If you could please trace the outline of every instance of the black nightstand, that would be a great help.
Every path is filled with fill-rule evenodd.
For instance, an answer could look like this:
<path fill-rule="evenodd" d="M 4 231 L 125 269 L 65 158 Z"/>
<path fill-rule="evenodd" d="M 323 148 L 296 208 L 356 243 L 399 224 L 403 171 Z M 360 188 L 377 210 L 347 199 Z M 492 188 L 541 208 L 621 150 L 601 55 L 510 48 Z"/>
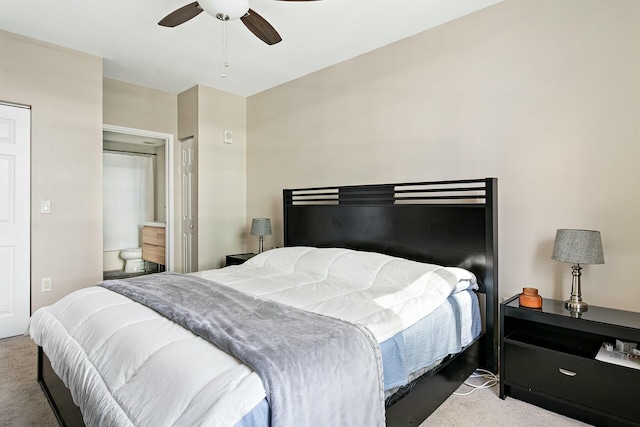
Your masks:
<path fill-rule="evenodd" d="M 640 313 L 631 312 L 592 306 L 578 318 L 572 316 L 561 301 L 543 299 L 542 309 L 520 308 L 517 295 L 500 304 L 501 339 L 500 372 L 500 398 L 510 396 L 595 425 L 640 426 L 640 370 L 594 359 L 603 343 L 615 343 L 616 339 L 640 344 Z"/>
<path fill-rule="evenodd" d="M 242 264 L 249 259 L 256 255 L 257 254 L 251 253 L 246 253 L 242 254 L 226 255 L 226 266 L 234 265 L 238 265 Z"/>

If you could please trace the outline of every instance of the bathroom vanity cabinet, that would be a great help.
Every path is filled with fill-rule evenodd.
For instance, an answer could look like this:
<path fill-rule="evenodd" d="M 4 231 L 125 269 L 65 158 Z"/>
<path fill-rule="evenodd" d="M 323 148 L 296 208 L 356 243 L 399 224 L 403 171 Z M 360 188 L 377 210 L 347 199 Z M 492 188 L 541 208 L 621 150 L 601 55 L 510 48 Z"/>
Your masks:
<path fill-rule="evenodd" d="M 164 266 L 165 264 L 165 228 L 164 224 L 154 225 L 157 223 L 144 223 L 142 231 L 142 256 L 143 260 L 155 263 Z"/>

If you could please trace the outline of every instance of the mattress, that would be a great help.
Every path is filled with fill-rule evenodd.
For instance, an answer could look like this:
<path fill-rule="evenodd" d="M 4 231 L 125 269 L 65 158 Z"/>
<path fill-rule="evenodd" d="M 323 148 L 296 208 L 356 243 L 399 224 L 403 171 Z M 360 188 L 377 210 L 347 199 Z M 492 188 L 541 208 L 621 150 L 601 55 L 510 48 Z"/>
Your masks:
<path fill-rule="evenodd" d="M 42 346 L 52 363 L 52 367 L 70 389 L 75 402 L 82 410 L 87 425 L 124 425 L 151 426 L 174 425 L 234 425 L 257 414 L 264 419 L 264 390 L 257 375 L 248 368 L 212 345 L 149 309 L 122 296 L 98 287 L 91 287 L 73 293 L 52 306 L 38 310 L 33 316 L 30 331 L 35 342 Z M 392 388 L 406 381 L 427 362 L 427 367 L 453 350 L 457 351 L 472 341 L 479 332 L 479 321 L 474 321 L 477 304 L 472 290 L 476 285 L 473 275 L 463 270 L 433 266 L 381 255 L 339 249 L 283 248 L 261 254 L 242 265 L 197 273 L 201 277 L 262 297 L 367 326 L 381 345 L 385 366 L 385 388 Z M 436 346 L 441 354 L 425 356 L 422 328 L 431 321 L 440 324 L 439 316 L 454 318 L 465 297 L 471 304 L 467 320 L 463 320 L 465 336 L 453 335 L 444 349 Z M 459 327 L 445 326 L 443 330 L 448 336 Z M 440 344 L 443 338 L 436 334 L 427 340 Z"/>

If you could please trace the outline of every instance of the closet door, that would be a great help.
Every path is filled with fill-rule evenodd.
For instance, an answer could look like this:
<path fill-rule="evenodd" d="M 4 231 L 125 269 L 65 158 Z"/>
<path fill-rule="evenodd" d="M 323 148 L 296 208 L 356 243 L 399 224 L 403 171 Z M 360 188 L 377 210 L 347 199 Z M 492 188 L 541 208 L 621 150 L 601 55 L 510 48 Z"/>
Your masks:
<path fill-rule="evenodd" d="M 30 138 L 30 109 L 0 103 L 0 339 L 26 333 L 30 315 Z"/>
<path fill-rule="evenodd" d="M 197 205 L 198 184 L 197 177 L 197 152 L 194 139 L 191 137 L 181 141 L 182 159 L 181 171 L 182 179 L 182 207 L 181 211 L 182 221 L 182 244 L 184 273 L 189 273 L 198 271 L 198 248 L 197 240 L 198 236 Z"/>

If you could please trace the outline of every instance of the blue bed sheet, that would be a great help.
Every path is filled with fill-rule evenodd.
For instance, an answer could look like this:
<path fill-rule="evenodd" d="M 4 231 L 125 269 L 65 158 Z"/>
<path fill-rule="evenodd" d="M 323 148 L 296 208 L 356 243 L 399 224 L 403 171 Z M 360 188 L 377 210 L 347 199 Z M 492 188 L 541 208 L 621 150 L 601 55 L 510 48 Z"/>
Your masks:
<path fill-rule="evenodd" d="M 449 355 L 458 353 L 476 339 L 481 333 L 482 325 L 477 295 L 471 289 L 452 294 L 443 304 L 430 314 L 415 324 L 381 343 L 380 348 L 382 352 L 384 385 L 385 391 L 391 391 L 408 383 L 413 379 L 412 374 L 417 371 L 430 366 Z M 237 423 L 235 427 L 270 427 L 270 409 L 266 398 Z"/>

